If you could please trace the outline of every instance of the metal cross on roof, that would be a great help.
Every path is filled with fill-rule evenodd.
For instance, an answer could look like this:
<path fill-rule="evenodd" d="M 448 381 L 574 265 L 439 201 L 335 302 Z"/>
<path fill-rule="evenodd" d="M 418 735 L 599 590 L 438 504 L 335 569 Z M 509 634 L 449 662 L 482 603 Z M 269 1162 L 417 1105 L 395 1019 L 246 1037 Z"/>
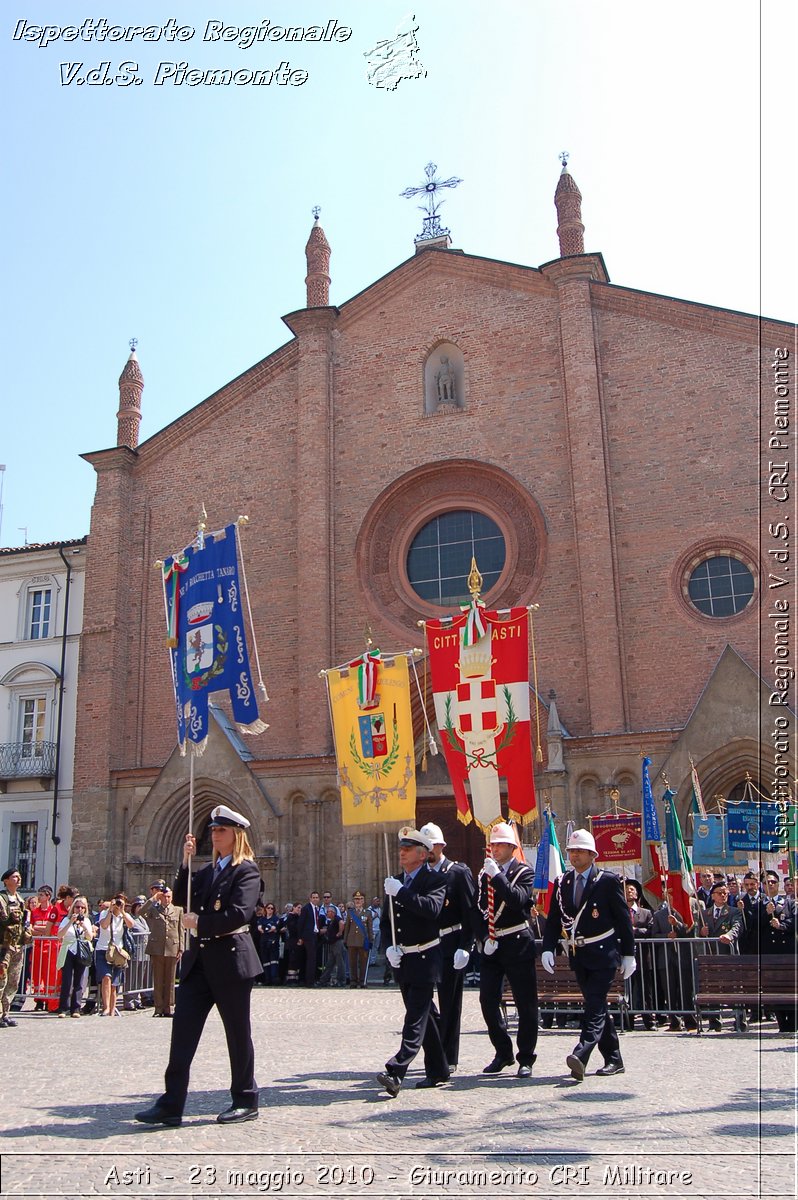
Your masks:
<path fill-rule="evenodd" d="M 138 339 L 134 337 L 129 340 L 129 345 L 132 352 L 135 351 L 138 343 Z"/>
<path fill-rule="evenodd" d="M 321 210 L 320 206 L 317 205 L 313 207 L 312 212 L 315 220 L 318 220 Z"/>
<path fill-rule="evenodd" d="M 404 198 L 412 198 L 423 195 L 426 202 L 418 207 L 427 214 L 424 219 L 422 232 L 416 240 L 420 241 L 449 235 L 449 230 L 440 226 L 438 211 L 444 199 L 437 199 L 437 193 L 444 188 L 454 188 L 464 181 L 456 176 L 445 180 L 436 179 L 437 164 L 430 162 L 425 166 L 426 183 L 419 187 L 409 187 L 399 194 Z"/>

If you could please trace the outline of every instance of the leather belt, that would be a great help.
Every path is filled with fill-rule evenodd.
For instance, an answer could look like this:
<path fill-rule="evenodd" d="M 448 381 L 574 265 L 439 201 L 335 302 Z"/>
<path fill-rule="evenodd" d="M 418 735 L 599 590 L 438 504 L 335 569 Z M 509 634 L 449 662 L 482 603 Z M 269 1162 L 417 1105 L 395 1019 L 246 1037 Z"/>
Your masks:
<path fill-rule="evenodd" d="M 436 938 L 426 943 L 411 946 L 399 945 L 404 954 L 409 954 L 421 952 L 440 944 L 440 938 L 436 936 Z"/>
<path fill-rule="evenodd" d="M 439 932 L 440 938 L 451 933 L 459 931 L 462 929 L 462 924 L 457 924 L 446 928 L 442 928 Z"/>
<path fill-rule="evenodd" d="M 580 947 L 601 941 L 615 934 L 614 927 L 602 933 L 588 938 L 578 935 L 573 939 L 573 945 Z"/>
<path fill-rule="evenodd" d="M 529 929 L 529 923 L 525 922 L 515 926 L 499 929 L 495 929 L 494 933 L 494 937 L 498 939 L 504 936 Z"/>

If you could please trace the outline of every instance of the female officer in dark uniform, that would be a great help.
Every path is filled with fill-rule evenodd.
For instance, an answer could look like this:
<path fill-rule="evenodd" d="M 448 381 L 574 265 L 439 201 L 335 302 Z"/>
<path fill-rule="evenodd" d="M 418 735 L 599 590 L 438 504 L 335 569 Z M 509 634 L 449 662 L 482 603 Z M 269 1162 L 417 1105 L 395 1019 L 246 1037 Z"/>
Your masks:
<path fill-rule="evenodd" d="M 262 969 L 249 929 L 259 897 L 260 877 L 245 830 L 250 826 L 246 818 L 221 804 L 210 813 L 213 862 L 192 875 L 191 910 L 184 914 L 183 925 L 193 933 L 183 957 L 172 1031 L 169 1062 L 165 1074 L 165 1092 L 150 1108 L 135 1115 L 137 1120 L 149 1124 L 180 1125 L 187 1093 L 190 1068 L 208 1015 L 215 1004 L 223 1021 L 231 1063 L 231 1106 L 216 1118 L 222 1124 L 255 1119 L 258 1113 L 258 1090 L 254 1075 L 254 1052 L 250 1029 L 250 1002 L 252 986 Z M 190 833 L 185 838 L 183 864 L 174 884 L 174 904 L 186 907 L 189 863 L 196 851 L 196 839 Z"/>

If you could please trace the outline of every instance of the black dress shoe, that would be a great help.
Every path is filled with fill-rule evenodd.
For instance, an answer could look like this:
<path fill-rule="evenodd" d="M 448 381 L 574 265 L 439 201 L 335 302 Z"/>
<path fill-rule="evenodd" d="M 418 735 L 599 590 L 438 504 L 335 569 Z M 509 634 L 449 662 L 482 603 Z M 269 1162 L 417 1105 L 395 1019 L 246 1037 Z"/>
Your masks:
<path fill-rule="evenodd" d="M 3 1019 L 2 1024 L 6 1027 L 16 1027 L 18 1024 L 18 1022 L 8 1016 Z"/>
<path fill-rule="evenodd" d="M 157 1125 L 163 1125 L 175 1127 L 182 1125 L 182 1116 L 173 1114 L 164 1109 L 157 1103 L 147 1109 L 135 1114 L 135 1120 L 146 1124 Z"/>
<path fill-rule="evenodd" d="M 518 1078 L 522 1078 L 527 1079 L 532 1077 L 532 1069 L 531 1065 L 525 1064 L 521 1064 L 518 1069 L 517 1074 Z"/>
<path fill-rule="evenodd" d="M 402 1080 L 397 1076 L 391 1074 L 386 1071 L 378 1073 L 376 1077 L 377 1081 L 385 1090 L 391 1098 L 395 1098 L 401 1089 L 402 1085 Z"/>
<path fill-rule="evenodd" d="M 709 1019 L 708 1023 L 711 1030 L 720 1032 L 722 1029 L 722 1024 L 719 1018 L 714 1017 Z"/>
<path fill-rule="evenodd" d="M 449 1076 L 438 1079 L 426 1077 L 417 1081 L 414 1087 L 422 1089 L 429 1088 L 434 1088 L 445 1083 L 449 1082 Z"/>
<path fill-rule="evenodd" d="M 514 1065 L 514 1059 L 510 1059 L 502 1058 L 498 1055 L 483 1069 L 482 1073 L 490 1075 L 500 1073 L 503 1069 Z"/>
<path fill-rule="evenodd" d="M 601 1076 L 611 1076 L 623 1073 L 625 1073 L 625 1068 L 622 1062 L 614 1061 L 610 1061 L 596 1071 L 596 1075 Z"/>
<path fill-rule="evenodd" d="M 248 1121 L 258 1118 L 258 1107 L 232 1106 L 217 1116 L 217 1123 L 224 1124 Z"/>
<path fill-rule="evenodd" d="M 580 1082 L 584 1079 L 585 1073 L 585 1064 L 576 1054 L 571 1054 L 566 1057 L 566 1064 L 569 1068 L 572 1076 Z"/>

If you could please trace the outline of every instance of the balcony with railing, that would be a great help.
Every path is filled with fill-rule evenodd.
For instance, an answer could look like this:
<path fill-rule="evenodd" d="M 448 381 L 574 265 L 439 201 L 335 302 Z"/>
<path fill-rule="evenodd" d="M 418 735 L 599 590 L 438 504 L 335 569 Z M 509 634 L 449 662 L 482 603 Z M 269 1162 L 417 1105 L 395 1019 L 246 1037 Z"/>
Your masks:
<path fill-rule="evenodd" d="M 8 780 L 35 780 L 47 787 L 55 772 L 56 743 L 47 741 L 0 744 L 0 790 L 4 790 Z"/>

